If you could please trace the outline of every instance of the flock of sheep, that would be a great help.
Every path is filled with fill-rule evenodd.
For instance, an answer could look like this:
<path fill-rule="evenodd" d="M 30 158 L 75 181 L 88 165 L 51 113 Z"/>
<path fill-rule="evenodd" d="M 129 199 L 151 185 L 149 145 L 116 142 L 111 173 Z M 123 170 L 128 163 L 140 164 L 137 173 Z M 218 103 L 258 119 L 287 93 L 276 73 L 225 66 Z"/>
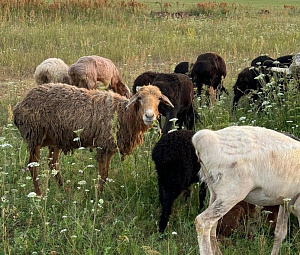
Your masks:
<path fill-rule="evenodd" d="M 300 176 L 297 172 L 300 166 L 300 147 L 299 138 L 264 128 L 246 126 L 225 128 L 217 131 L 207 130 L 194 131 L 196 121 L 201 120 L 193 104 L 193 99 L 205 91 L 213 104 L 223 92 L 228 93 L 221 81 L 226 77 L 226 65 L 224 59 L 216 53 L 208 52 L 198 56 L 196 63 L 182 62 L 176 66 L 174 73 L 158 73 L 149 71 L 141 74 L 135 79 L 132 91 L 122 82 L 118 69 L 110 59 L 94 55 L 82 57 L 75 63 L 68 67 L 63 60 L 56 58 L 45 59 L 37 68 L 34 75 L 37 86 L 31 89 L 22 101 L 15 106 L 13 111 L 14 121 L 27 145 L 30 156 L 28 165 L 32 176 L 35 192 L 39 195 L 43 194 L 38 183 L 37 163 L 40 157 L 40 149 L 47 145 L 49 149 L 49 167 L 57 171 L 56 178 L 59 184 L 64 185 L 58 164 L 60 151 L 66 153 L 80 147 L 95 148 L 99 174 L 99 192 L 102 191 L 113 155 L 119 151 L 123 159 L 143 142 L 143 136 L 157 119 L 161 126 L 161 115 L 165 117 L 161 138 L 152 150 L 152 157 L 157 171 L 159 191 L 159 198 L 162 208 L 159 224 L 159 231 L 163 234 L 170 216 L 174 200 L 184 191 L 188 193 L 191 184 L 201 181 L 199 192 L 199 210 L 203 208 L 208 187 L 210 199 L 208 208 L 196 217 L 195 222 L 200 254 L 221 254 L 217 241 L 217 233 L 221 235 L 230 235 L 241 219 L 255 210 L 253 204 L 263 206 L 272 212 L 271 218 L 275 223 L 275 238 L 272 254 L 278 254 L 282 242 L 286 236 L 288 216 L 290 212 L 294 213 L 300 222 Z M 299 79 L 300 53 L 296 55 L 274 60 L 263 55 L 253 61 L 252 67 L 245 69 L 239 74 L 234 90 L 233 110 L 241 96 L 252 90 L 260 90 L 261 86 L 254 77 L 256 68 L 270 77 L 279 72 L 287 74 L 290 79 Z M 172 118 L 177 118 L 178 129 L 187 128 L 170 133 Z M 109 91 L 102 91 L 97 88 L 100 81 Z M 194 85 L 197 89 L 197 95 L 194 95 Z M 290 199 L 287 206 L 284 199 Z"/>

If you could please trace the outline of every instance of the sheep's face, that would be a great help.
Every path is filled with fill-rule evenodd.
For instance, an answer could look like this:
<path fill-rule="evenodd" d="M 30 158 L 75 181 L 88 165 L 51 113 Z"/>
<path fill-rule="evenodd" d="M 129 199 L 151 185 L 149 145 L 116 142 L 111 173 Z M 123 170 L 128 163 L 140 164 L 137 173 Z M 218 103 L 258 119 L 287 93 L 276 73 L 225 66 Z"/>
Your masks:
<path fill-rule="evenodd" d="M 127 107 L 134 103 L 138 108 L 138 112 L 139 112 L 138 116 L 142 116 L 142 121 L 143 119 L 144 124 L 148 126 L 153 124 L 153 122 L 157 119 L 159 115 L 158 106 L 160 102 L 164 103 L 171 106 L 171 107 L 175 107 L 173 105 L 167 97 L 162 94 L 158 87 L 150 85 L 146 86 L 144 86 L 130 99 L 128 105 L 127 103 Z"/>

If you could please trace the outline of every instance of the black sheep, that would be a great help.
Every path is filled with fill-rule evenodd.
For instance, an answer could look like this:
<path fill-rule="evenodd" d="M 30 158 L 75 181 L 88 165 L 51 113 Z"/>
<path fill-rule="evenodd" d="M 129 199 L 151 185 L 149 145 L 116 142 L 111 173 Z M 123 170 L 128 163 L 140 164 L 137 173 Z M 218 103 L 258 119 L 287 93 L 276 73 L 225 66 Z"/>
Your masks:
<path fill-rule="evenodd" d="M 162 234 L 166 227 L 171 214 L 172 206 L 176 198 L 184 191 L 188 192 L 191 184 L 199 182 L 198 172 L 200 171 L 200 164 L 197 159 L 194 148 L 192 144 L 191 139 L 195 132 L 188 130 L 180 130 L 178 131 L 172 132 L 162 137 L 155 146 L 152 152 L 152 158 L 155 163 L 158 178 L 159 194 L 159 198 L 162 209 L 159 224 L 159 230 Z M 206 194 L 206 184 L 201 183 L 199 194 L 199 203 L 200 201 L 199 210 L 203 207 Z"/>
<path fill-rule="evenodd" d="M 241 97 L 252 92 L 253 91 L 257 91 L 261 90 L 262 87 L 260 83 L 261 82 L 259 79 L 255 79 L 259 74 L 259 72 L 253 67 L 247 67 L 241 71 L 238 75 L 237 81 L 233 87 L 234 94 L 233 105 L 233 109 L 234 111 Z M 258 99 L 258 95 L 257 93 L 253 93 L 252 97 L 253 101 Z"/>
<path fill-rule="evenodd" d="M 286 83 L 289 78 L 282 73 L 277 72 L 272 70 L 272 69 L 265 66 L 257 67 L 247 67 L 242 70 L 238 75 L 237 81 L 233 87 L 234 93 L 233 105 L 232 110 L 234 111 L 241 97 L 250 93 L 253 92 L 251 97 L 253 101 L 257 100 L 259 97 L 258 92 L 264 92 L 263 85 L 269 83 L 272 79 L 276 82 L 276 86 L 282 94 L 286 89 Z M 264 64 L 269 61 L 270 60 L 265 60 Z M 267 91 L 270 91 L 269 87 Z M 261 75 L 261 78 L 258 77 Z"/>
<path fill-rule="evenodd" d="M 227 73 L 226 70 L 226 66 L 225 62 L 223 58 L 217 54 L 212 52 L 209 52 L 199 55 L 191 70 L 191 77 L 197 88 L 198 96 L 200 96 L 203 88 L 204 84 L 208 86 L 208 90 L 211 97 L 213 93 L 215 98 L 215 99 L 211 98 L 215 101 L 217 98 L 219 93 L 223 90 L 228 94 L 226 90 L 222 85 L 222 78 L 225 78 Z"/>
<path fill-rule="evenodd" d="M 271 67 L 273 62 L 276 60 L 268 56 L 264 55 L 261 55 L 255 58 L 251 61 L 251 66 L 256 67 L 266 66 Z"/>
<path fill-rule="evenodd" d="M 143 73 L 138 76 L 137 77 L 134 82 L 132 89 L 133 94 L 136 94 L 137 90 L 137 87 L 140 87 L 146 85 L 152 84 L 153 80 L 160 74 L 158 72 L 148 71 Z"/>
<path fill-rule="evenodd" d="M 160 114 L 166 117 L 165 123 L 161 133 L 166 134 L 172 127 L 172 122 L 170 122 L 170 119 L 174 118 L 178 119 L 176 123 L 181 130 L 183 125 L 188 129 L 193 129 L 195 124 L 196 119 L 200 120 L 200 118 L 193 106 L 193 97 L 194 99 L 193 85 L 189 77 L 183 74 L 177 73 L 170 74 L 166 73 L 145 72 L 137 77 L 132 88 L 134 94 L 137 87 L 147 85 L 151 82 L 151 85 L 157 86 L 170 100 L 174 106 L 174 108 L 168 107 L 164 107 L 162 103 L 159 106 L 159 110 Z"/>
<path fill-rule="evenodd" d="M 187 62 L 179 62 L 181 63 L 177 64 L 174 70 L 174 73 L 180 73 L 185 74 L 189 76 L 190 76 L 191 69 L 193 65 L 193 63 Z"/>

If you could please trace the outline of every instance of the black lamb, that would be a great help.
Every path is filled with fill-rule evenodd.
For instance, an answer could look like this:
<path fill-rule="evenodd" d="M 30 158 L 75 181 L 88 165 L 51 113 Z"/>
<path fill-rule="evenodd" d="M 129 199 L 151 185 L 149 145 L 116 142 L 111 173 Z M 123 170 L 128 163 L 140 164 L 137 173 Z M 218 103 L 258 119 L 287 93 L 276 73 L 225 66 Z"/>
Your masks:
<path fill-rule="evenodd" d="M 180 194 L 184 191 L 189 192 L 189 188 L 191 184 L 199 182 L 198 172 L 200 171 L 200 164 L 197 159 L 194 148 L 191 141 L 192 137 L 196 132 L 189 130 L 180 130 L 178 131 L 172 132 L 162 137 L 155 146 L 152 152 L 152 158 L 155 163 L 158 178 L 159 198 L 162 209 L 159 224 L 159 231 L 163 233 L 166 227 L 170 217 L 173 203 Z M 199 193 L 199 210 L 203 207 L 206 195 L 206 185 L 201 182 Z"/>
<path fill-rule="evenodd" d="M 156 86 L 168 97 L 174 106 L 174 108 L 162 106 L 164 105 L 162 104 L 159 105 L 159 111 L 161 115 L 166 117 L 164 126 L 162 130 L 163 135 L 167 134 L 172 127 L 172 122 L 170 122 L 171 119 L 176 118 L 178 119 L 176 123 L 181 130 L 184 125 L 188 129 L 192 130 L 194 128 L 196 119 L 200 120 L 200 118 L 193 106 L 194 93 L 193 89 L 193 85 L 189 77 L 183 74 L 177 73 L 165 73 L 145 72 L 138 76 L 134 82 L 133 89 L 132 89 L 134 94 L 138 86 L 142 86 L 150 84 Z"/>

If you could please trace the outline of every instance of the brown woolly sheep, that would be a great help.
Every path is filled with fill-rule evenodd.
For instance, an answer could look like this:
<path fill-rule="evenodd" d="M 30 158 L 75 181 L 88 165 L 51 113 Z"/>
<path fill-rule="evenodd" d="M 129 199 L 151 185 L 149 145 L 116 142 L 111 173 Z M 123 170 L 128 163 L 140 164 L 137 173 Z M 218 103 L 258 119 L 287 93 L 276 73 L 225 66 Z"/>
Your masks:
<path fill-rule="evenodd" d="M 37 85 L 39 85 L 47 83 L 60 83 L 71 84 L 71 82 L 70 78 L 68 74 L 68 66 L 62 59 L 56 58 L 49 58 L 40 63 L 36 68 L 34 75 L 35 80 Z"/>
<path fill-rule="evenodd" d="M 80 88 L 95 89 L 97 88 L 97 81 L 103 83 L 106 88 L 111 88 L 114 92 L 118 93 L 123 96 L 129 98 L 131 95 L 129 88 L 122 82 L 117 68 L 111 60 L 100 56 L 93 55 L 91 56 L 85 56 L 78 59 L 78 61 L 70 66 L 68 72 L 71 78 L 72 84 Z"/>
<path fill-rule="evenodd" d="M 59 173 L 55 176 L 61 186 L 63 182 L 58 167 L 58 162 L 60 150 L 66 153 L 78 147 L 84 147 L 97 148 L 96 158 L 100 177 L 99 184 L 99 190 L 101 193 L 105 181 L 108 176 L 109 165 L 114 154 L 119 150 L 123 158 L 131 153 L 137 145 L 143 144 L 143 135 L 152 125 L 159 113 L 158 108 L 159 103 L 162 102 L 171 106 L 172 104 L 168 98 L 162 94 L 160 90 L 154 86 L 146 86 L 140 89 L 134 96 L 129 99 L 112 92 L 104 92 L 96 90 L 89 90 L 63 84 L 49 84 L 35 87 L 29 91 L 25 98 L 19 103 L 15 107 L 13 111 L 14 117 L 14 122 L 27 144 L 30 155 L 29 160 L 29 166 L 37 195 L 41 195 L 41 191 L 38 184 L 37 177 L 38 177 L 36 164 L 32 163 L 39 160 L 41 147 L 48 146 L 53 149 L 53 155 L 49 155 L 50 161 L 49 165 L 51 169 L 55 168 Z M 116 143 L 112 131 L 117 128 L 116 135 Z M 82 130 L 78 137 L 74 131 Z M 113 122 L 117 115 L 118 123 Z"/>

